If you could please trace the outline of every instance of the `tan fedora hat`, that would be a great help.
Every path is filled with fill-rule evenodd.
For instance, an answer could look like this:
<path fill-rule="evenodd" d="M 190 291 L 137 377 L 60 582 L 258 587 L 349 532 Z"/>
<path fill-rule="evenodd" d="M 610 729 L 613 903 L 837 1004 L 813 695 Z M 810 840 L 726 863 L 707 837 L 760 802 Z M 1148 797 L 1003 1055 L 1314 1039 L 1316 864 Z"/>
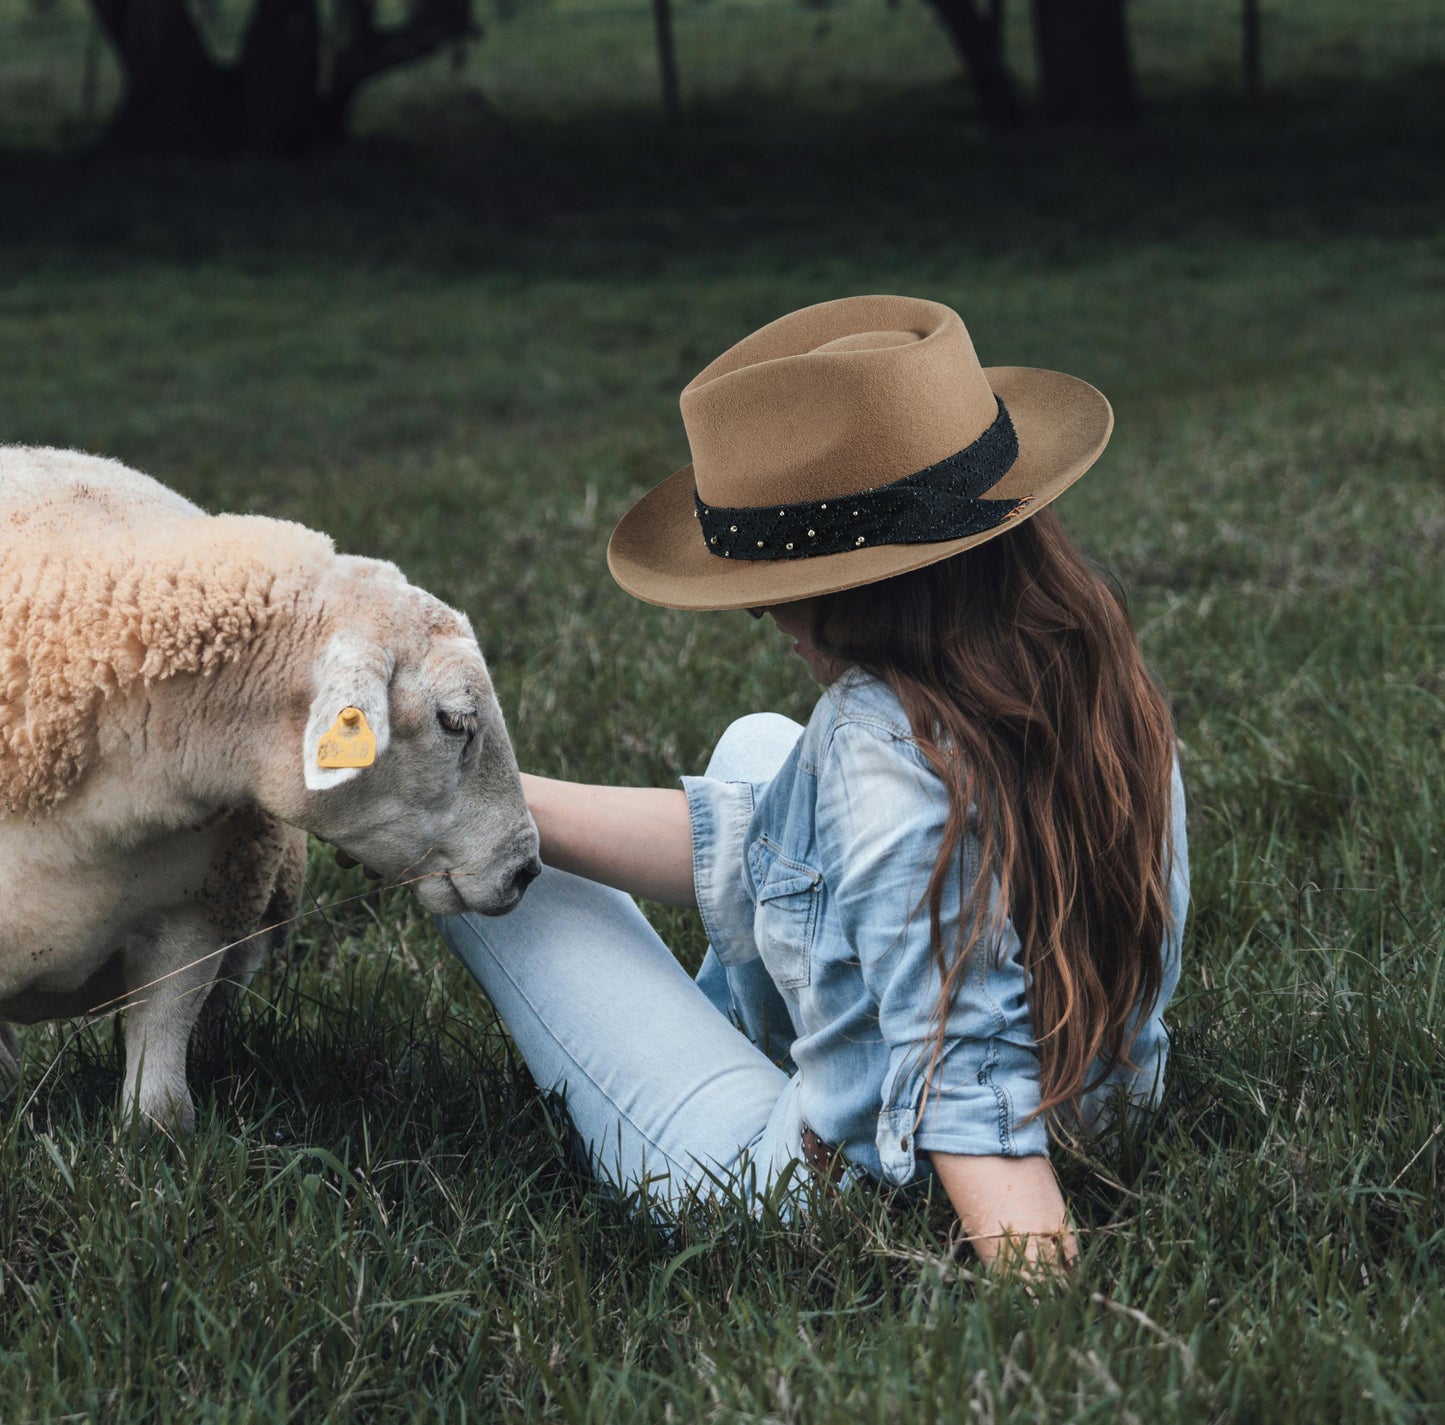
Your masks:
<path fill-rule="evenodd" d="M 619 521 L 608 546 L 609 568 L 620 586 L 646 602 L 682 609 L 730 609 L 787 602 L 870 583 L 935 562 L 993 538 L 1050 503 L 1091 466 L 1106 445 L 1114 420 L 1106 398 L 1083 380 L 1057 372 L 1021 367 L 981 368 L 961 317 L 942 303 L 896 296 L 861 296 L 817 304 L 780 318 L 741 341 L 709 365 L 682 391 L 681 410 L 694 461 L 641 498 Z"/>

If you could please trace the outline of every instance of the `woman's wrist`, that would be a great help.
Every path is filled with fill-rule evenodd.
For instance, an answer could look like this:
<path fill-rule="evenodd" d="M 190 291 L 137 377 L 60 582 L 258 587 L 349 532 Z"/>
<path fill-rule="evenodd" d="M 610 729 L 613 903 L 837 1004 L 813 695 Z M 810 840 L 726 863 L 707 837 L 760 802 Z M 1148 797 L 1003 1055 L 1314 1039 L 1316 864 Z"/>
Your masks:
<path fill-rule="evenodd" d="M 990 1275 L 1017 1275 L 1030 1278 L 1064 1277 L 1072 1268 L 1078 1256 L 1077 1242 L 1069 1225 L 1065 1222 L 1052 1232 L 1033 1231 L 1019 1232 L 1005 1230 L 995 1235 L 968 1239 Z"/>
<path fill-rule="evenodd" d="M 964 1236 L 986 1267 L 996 1271 L 1060 1272 L 1066 1269 L 1078 1252 L 1067 1218 L 1067 1211 L 1050 1161 L 1044 1156 L 965 1155 L 934 1152 L 929 1156 L 960 1220 Z"/>

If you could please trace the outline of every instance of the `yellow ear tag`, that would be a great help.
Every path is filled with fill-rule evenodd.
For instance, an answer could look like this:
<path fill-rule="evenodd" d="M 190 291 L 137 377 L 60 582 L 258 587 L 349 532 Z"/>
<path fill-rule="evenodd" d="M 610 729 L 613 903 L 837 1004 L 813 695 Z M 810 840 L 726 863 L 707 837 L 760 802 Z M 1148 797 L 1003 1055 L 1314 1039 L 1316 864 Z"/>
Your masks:
<path fill-rule="evenodd" d="M 376 752 L 375 737 L 362 711 L 354 706 L 342 709 L 336 720 L 321 738 L 318 746 L 317 765 L 322 768 L 331 769 L 368 767 L 374 763 Z"/>

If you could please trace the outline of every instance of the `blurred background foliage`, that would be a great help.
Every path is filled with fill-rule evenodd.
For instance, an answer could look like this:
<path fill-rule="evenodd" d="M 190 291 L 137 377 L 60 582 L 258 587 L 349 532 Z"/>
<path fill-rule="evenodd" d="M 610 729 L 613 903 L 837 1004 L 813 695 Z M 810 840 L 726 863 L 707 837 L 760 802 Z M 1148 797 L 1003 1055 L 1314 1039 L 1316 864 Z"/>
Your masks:
<path fill-rule="evenodd" d="M 1083 35 L 1120 16 L 1141 105 L 1204 89 L 1245 104 L 1306 89 L 1338 88 L 1445 64 L 1445 8 L 1430 0 L 1140 0 L 690 0 L 264 0 L 0 0 L 0 135 L 7 142 L 65 148 L 92 141 L 115 120 L 125 86 L 117 49 L 106 37 L 127 14 L 176 16 L 195 29 L 210 57 L 226 66 L 240 63 L 245 35 L 262 10 L 314 15 L 321 80 L 360 25 L 396 35 L 441 4 L 447 20 L 416 36 L 415 54 L 399 48 L 375 82 L 361 91 L 350 127 L 361 134 L 393 126 L 399 114 L 446 98 L 458 112 L 484 115 L 497 125 L 563 122 L 599 112 L 652 108 L 670 128 L 724 108 L 785 108 L 805 92 L 810 107 L 854 111 L 956 83 L 978 105 L 974 72 L 954 42 L 959 22 L 991 29 L 979 43 L 994 48 L 1027 116 L 1043 108 L 1040 80 L 1041 28 L 1054 7 L 1077 12 Z M 677 108 L 666 109 L 656 24 L 659 5 L 667 5 Z M 168 136 L 176 147 L 203 143 L 194 125 Z M 306 44 L 304 32 L 282 32 L 281 50 Z M 1077 36 L 1062 39 L 1073 46 L 1078 69 L 1085 61 Z"/>

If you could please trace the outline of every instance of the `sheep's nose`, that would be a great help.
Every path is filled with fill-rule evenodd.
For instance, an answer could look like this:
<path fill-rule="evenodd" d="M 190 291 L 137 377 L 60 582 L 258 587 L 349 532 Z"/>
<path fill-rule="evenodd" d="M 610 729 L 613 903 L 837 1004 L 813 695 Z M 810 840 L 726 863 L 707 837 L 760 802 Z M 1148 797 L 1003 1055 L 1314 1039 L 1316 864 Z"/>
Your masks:
<path fill-rule="evenodd" d="M 530 860 L 522 865 L 515 873 L 512 880 L 512 887 L 519 899 L 527 888 L 540 874 L 542 870 L 542 864 L 538 856 L 534 855 Z"/>

